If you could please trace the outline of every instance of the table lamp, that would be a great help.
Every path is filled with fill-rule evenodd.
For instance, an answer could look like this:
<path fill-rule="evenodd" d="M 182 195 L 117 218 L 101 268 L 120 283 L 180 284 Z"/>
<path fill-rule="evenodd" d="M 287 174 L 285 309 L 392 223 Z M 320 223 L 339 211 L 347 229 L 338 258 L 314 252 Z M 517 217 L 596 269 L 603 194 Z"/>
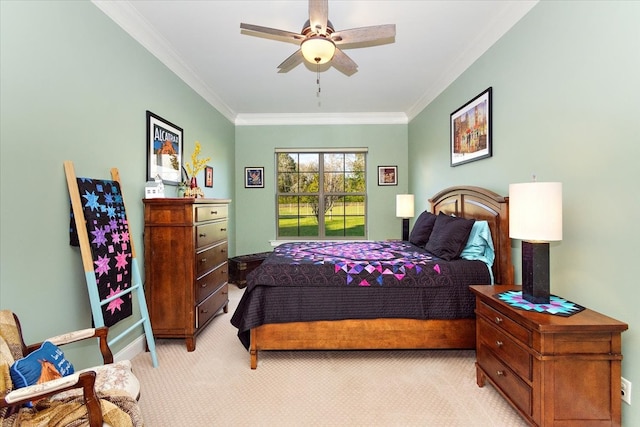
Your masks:
<path fill-rule="evenodd" d="M 562 183 L 556 182 L 532 182 L 528 183 L 509 184 L 509 237 L 522 240 L 522 295 L 525 300 L 538 304 L 548 304 L 550 300 L 549 241 L 562 241 Z"/>
<path fill-rule="evenodd" d="M 402 241 L 409 241 L 409 219 L 414 217 L 414 194 L 397 194 L 396 197 L 396 217 L 402 218 Z"/>

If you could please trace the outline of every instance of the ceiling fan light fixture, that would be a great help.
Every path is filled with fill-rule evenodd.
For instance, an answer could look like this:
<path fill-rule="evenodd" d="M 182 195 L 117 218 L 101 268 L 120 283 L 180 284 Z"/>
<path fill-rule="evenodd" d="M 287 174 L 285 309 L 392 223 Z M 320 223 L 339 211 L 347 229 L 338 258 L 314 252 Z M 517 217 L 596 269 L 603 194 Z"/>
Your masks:
<path fill-rule="evenodd" d="M 306 39 L 302 42 L 300 47 L 305 60 L 312 64 L 320 65 L 329 62 L 333 57 L 335 53 L 336 47 L 333 41 L 323 36 L 313 36 Z"/>

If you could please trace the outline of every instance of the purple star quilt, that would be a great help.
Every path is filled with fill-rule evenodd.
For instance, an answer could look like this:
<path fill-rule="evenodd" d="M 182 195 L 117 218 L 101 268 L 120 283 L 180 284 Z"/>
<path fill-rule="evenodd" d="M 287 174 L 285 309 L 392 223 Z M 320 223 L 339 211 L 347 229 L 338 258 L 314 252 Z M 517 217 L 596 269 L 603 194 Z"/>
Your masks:
<path fill-rule="evenodd" d="M 441 260 L 420 248 L 407 242 L 397 241 L 365 241 L 361 242 L 305 242 L 285 243 L 275 248 L 274 252 L 260 267 L 249 274 L 247 280 L 260 285 L 287 286 L 357 286 L 362 287 L 379 286 L 412 287 L 430 285 L 446 285 L 453 281 L 460 268 L 465 275 L 465 266 Z M 479 267 L 486 273 L 486 267 Z"/>
<path fill-rule="evenodd" d="M 131 287 L 131 267 L 132 255 L 129 230 L 124 204 L 119 184 L 115 181 L 99 180 L 84 178 L 77 178 L 78 185 L 94 264 L 94 270 L 99 296 L 101 301 L 113 296 Z M 104 322 L 105 326 L 111 326 L 132 314 L 132 301 L 131 292 L 124 296 L 116 298 L 102 307 Z M 79 246 L 75 221 L 71 211 L 70 245 Z"/>

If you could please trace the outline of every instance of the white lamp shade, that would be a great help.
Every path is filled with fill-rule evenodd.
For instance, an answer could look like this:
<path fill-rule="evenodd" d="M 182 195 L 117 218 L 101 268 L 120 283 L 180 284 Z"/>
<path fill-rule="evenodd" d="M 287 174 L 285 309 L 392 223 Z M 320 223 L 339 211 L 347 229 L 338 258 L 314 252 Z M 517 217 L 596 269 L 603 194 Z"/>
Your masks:
<path fill-rule="evenodd" d="M 405 218 L 410 218 L 414 217 L 414 194 L 397 194 L 396 197 L 396 217 Z"/>
<path fill-rule="evenodd" d="M 532 182 L 528 183 L 509 184 L 509 234 L 511 238 L 529 241 L 549 242 L 562 240 L 562 183 L 556 182 Z"/>
<path fill-rule="evenodd" d="M 314 36 L 304 40 L 301 45 L 301 49 L 303 56 L 309 63 L 322 65 L 330 61 L 333 57 L 335 53 L 336 47 L 333 41 L 327 38 L 320 36 Z"/>

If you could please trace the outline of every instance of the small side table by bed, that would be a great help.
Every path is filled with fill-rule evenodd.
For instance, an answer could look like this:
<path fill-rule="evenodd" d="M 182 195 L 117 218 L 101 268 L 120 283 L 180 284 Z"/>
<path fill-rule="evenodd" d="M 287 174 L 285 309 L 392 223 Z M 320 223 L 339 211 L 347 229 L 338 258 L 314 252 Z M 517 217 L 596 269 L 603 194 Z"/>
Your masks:
<path fill-rule="evenodd" d="M 621 426 L 621 333 L 629 328 L 627 324 L 588 309 L 566 317 L 545 313 L 533 312 L 516 308 L 494 296 L 500 293 L 512 290 L 521 290 L 520 286 L 509 285 L 481 286 L 470 286 L 476 297 L 476 317 L 477 385 L 483 387 L 488 380 L 509 403 L 530 423 L 537 426 L 572 426 L 582 425 Z"/>

